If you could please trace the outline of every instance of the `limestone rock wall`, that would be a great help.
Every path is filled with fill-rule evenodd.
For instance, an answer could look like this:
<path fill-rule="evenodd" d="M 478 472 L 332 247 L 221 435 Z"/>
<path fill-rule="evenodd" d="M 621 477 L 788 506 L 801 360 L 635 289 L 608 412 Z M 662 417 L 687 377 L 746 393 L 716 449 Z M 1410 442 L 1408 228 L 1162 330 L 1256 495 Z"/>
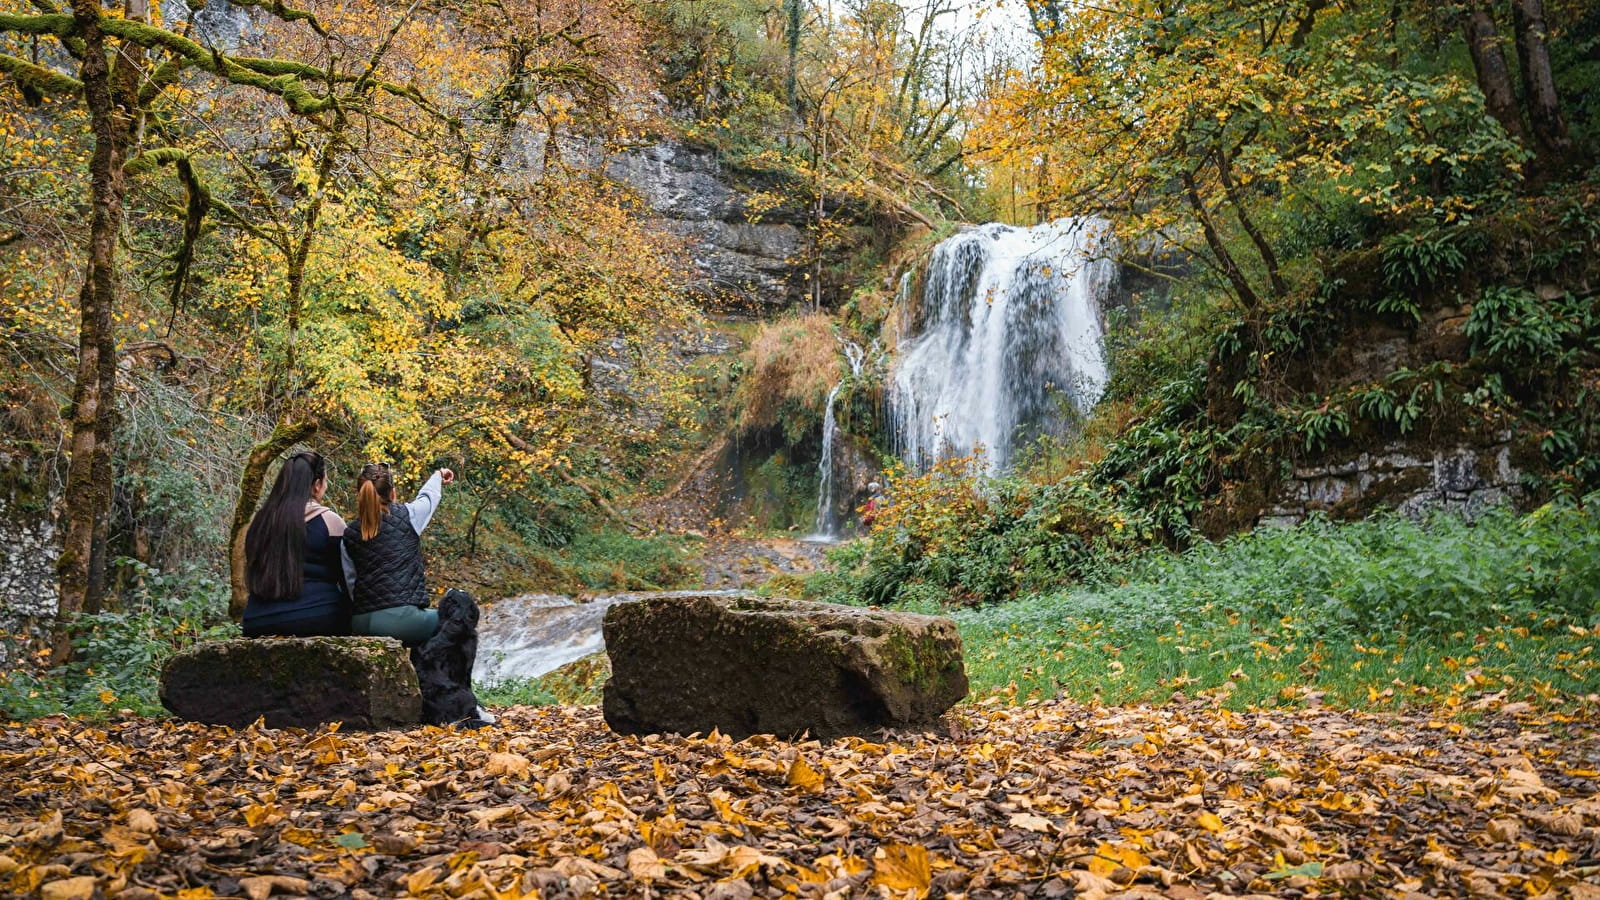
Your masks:
<path fill-rule="evenodd" d="M 59 605 L 54 567 L 60 552 L 60 536 L 57 528 L 60 494 L 47 461 L 38 458 L 0 453 L 0 672 L 17 668 L 30 650 L 42 645 Z"/>
<path fill-rule="evenodd" d="M 764 183 L 761 176 L 729 170 L 714 149 L 665 140 L 652 145 L 625 150 L 611 156 L 604 164 L 605 175 L 638 191 L 653 213 L 652 224 L 681 238 L 696 272 L 690 290 L 711 308 L 753 314 L 784 308 L 802 299 L 807 288 L 800 263 L 809 251 L 809 238 L 802 228 L 805 212 L 784 203 L 768 208 L 768 201 L 784 193 L 780 185 Z"/>
<path fill-rule="evenodd" d="M 1258 524 L 1287 526 L 1297 523 L 1310 513 L 1320 511 L 1342 518 L 1364 515 L 1384 506 L 1413 517 L 1439 508 L 1470 516 L 1488 508 L 1523 499 L 1522 473 L 1514 461 L 1513 434 L 1503 431 L 1485 446 L 1460 445 L 1428 451 L 1393 443 L 1376 452 L 1363 452 L 1358 457 L 1312 466 L 1297 466 L 1279 490 L 1277 502 L 1265 509 Z"/>

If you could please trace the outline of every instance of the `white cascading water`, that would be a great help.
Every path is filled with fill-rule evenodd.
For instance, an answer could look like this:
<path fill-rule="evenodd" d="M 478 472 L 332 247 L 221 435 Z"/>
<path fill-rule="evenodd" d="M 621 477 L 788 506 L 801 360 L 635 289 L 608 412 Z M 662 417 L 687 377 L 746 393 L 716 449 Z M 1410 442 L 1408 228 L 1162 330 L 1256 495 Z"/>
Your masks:
<path fill-rule="evenodd" d="M 846 381 L 842 379 L 831 389 L 827 398 L 824 418 L 819 480 L 818 508 L 814 533 L 807 538 L 813 540 L 834 540 L 838 537 L 840 525 L 834 503 L 834 446 L 836 441 L 837 425 L 835 410 L 835 401 Z M 860 346 L 848 340 L 839 338 L 852 376 L 860 376 L 865 354 Z"/>
<path fill-rule="evenodd" d="M 705 590 L 670 592 L 627 592 L 596 596 L 581 603 L 563 595 L 531 594 L 501 600 L 484 605 L 478 632 L 478 649 L 473 675 L 474 683 L 486 686 L 514 680 L 534 678 L 605 649 L 602 628 L 605 611 L 615 604 L 657 597 L 700 596 L 732 596 L 741 592 L 726 590 Z"/>
<path fill-rule="evenodd" d="M 1016 448 L 1039 435 L 1060 433 L 1070 422 L 1063 400 L 1082 415 L 1100 398 L 1108 378 L 1099 313 L 1100 299 L 1117 278 L 1109 221 L 1074 216 L 1026 229 L 993 223 L 971 228 L 938 244 L 926 266 L 920 298 L 909 296 L 911 279 L 902 290 L 902 337 L 890 381 L 889 416 L 898 455 L 915 471 L 924 471 L 941 459 L 981 452 L 988 473 L 1003 471 Z"/>

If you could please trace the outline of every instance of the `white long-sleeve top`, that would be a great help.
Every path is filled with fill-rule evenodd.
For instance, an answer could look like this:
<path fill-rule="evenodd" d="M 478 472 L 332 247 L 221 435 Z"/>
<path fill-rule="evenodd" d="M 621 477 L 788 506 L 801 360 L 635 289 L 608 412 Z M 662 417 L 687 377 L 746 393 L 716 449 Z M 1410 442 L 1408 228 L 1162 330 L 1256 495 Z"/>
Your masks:
<path fill-rule="evenodd" d="M 408 510 L 411 524 L 416 533 L 420 536 L 430 521 L 442 499 L 442 475 L 440 470 L 435 470 L 421 489 L 415 499 L 405 504 Z M 356 581 L 356 572 L 354 564 L 342 541 L 340 547 L 343 572 L 347 587 L 353 597 Z"/>

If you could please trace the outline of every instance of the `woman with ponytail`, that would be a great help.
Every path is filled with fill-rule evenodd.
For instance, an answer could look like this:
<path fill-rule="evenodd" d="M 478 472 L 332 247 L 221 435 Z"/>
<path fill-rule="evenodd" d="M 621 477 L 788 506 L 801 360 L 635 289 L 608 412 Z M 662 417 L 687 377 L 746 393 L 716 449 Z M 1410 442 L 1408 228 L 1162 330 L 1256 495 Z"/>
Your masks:
<path fill-rule="evenodd" d="M 243 630 L 247 637 L 278 636 L 344 635 L 350 633 L 350 603 L 341 548 L 346 526 L 343 518 L 320 503 L 327 489 L 326 463 L 321 455 L 310 450 L 293 453 L 284 463 L 265 502 L 252 519 L 245 536 L 247 603 L 243 616 Z"/>
<path fill-rule="evenodd" d="M 394 503 L 394 480 L 387 464 L 367 464 L 357 479 L 358 527 L 347 534 L 344 547 L 353 566 L 353 632 L 357 634 L 395 637 L 413 648 L 412 659 L 418 671 L 426 718 L 436 723 L 463 721 L 472 726 L 490 723 L 495 719 L 479 707 L 470 687 L 470 674 L 476 650 L 477 605 L 465 591 L 449 590 L 437 609 L 431 609 L 420 538 L 442 499 L 442 486 L 454 482 L 454 473 L 447 468 L 434 471 L 413 502 Z"/>

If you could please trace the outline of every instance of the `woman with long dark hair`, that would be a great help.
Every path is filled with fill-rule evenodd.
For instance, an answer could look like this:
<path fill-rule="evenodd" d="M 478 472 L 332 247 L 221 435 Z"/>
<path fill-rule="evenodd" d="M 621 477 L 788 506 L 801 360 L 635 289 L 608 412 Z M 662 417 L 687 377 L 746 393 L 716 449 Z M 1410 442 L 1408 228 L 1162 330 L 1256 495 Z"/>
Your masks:
<path fill-rule="evenodd" d="M 451 469 L 435 470 L 412 502 L 395 503 L 393 476 L 387 464 L 376 463 L 365 466 L 357 479 L 358 526 L 346 535 L 344 548 L 353 565 L 352 628 L 354 634 L 396 637 L 413 648 L 412 659 L 418 671 L 426 719 L 438 723 L 461 721 L 474 727 L 495 720 L 477 704 L 470 677 L 476 651 L 478 607 L 465 591 L 447 591 L 436 610 L 431 608 L 420 538 L 442 499 L 442 487 L 455 481 Z"/>
<path fill-rule="evenodd" d="M 249 593 L 242 624 L 246 637 L 281 636 L 345 635 L 350 634 L 350 602 L 341 548 L 347 526 L 342 518 L 320 502 L 328 489 L 325 458 L 312 450 L 292 453 L 282 466 L 267 498 L 252 520 L 245 537 L 246 580 Z"/>

